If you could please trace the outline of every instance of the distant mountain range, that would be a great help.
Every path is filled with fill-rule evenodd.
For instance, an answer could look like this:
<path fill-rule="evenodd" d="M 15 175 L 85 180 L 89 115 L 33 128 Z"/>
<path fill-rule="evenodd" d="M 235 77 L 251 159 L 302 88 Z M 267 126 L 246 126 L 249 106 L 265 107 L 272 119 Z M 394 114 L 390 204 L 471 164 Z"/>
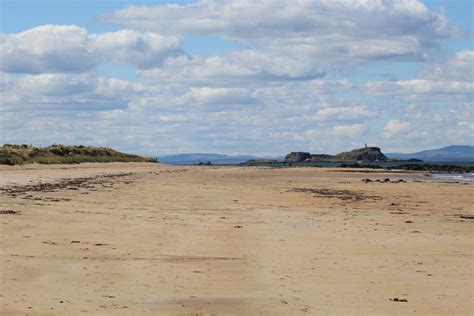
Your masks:
<path fill-rule="evenodd" d="M 427 162 L 454 161 L 474 161 L 474 146 L 464 145 L 454 145 L 437 149 L 429 150 L 422 151 L 413 153 L 386 153 L 385 155 L 390 158 L 395 159 L 412 159 L 410 158 L 420 159 Z"/>
<path fill-rule="evenodd" d="M 158 157 L 159 161 L 163 163 L 179 165 L 190 165 L 201 162 L 203 163 L 210 162 L 213 164 L 237 164 L 245 162 L 249 160 L 271 158 L 269 157 L 259 157 L 248 155 L 229 156 L 224 154 L 204 153 L 189 153 L 187 154 L 181 154 Z"/>
<path fill-rule="evenodd" d="M 315 161 L 340 161 L 375 160 L 384 161 L 386 158 L 391 159 L 405 160 L 412 159 L 420 159 L 427 162 L 454 161 L 474 161 L 474 146 L 464 145 L 455 145 L 438 149 L 428 150 L 412 153 L 387 153 L 384 157 L 379 148 L 373 147 L 363 148 L 347 152 L 332 156 L 330 155 L 311 155 L 308 153 L 293 153 L 286 156 L 287 160 L 302 161 L 309 158 Z M 284 157 L 258 157 L 250 155 L 241 155 L 231 156 L 223 154 L 207 153 L 187 153 L 183 154 L 170 155 L 158 157 L 159 161 L 166 164 L 185 165 L 191 165 L 195 163 L 205 163 L 210 162 L 213 164 L 238 164 L 253 160 L 277 159 L 283 161 Z M 306 154 L 305 159 L 297 155 Z"/>

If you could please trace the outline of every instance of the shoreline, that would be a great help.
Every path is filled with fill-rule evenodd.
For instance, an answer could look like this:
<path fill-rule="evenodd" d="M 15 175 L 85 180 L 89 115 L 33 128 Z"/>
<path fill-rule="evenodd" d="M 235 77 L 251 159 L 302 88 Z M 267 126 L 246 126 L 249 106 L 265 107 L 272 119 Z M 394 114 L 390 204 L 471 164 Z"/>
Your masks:
<path fill-rule="evenodd" d="M 417 181 L 445 182 L 448 183 L 465 182 L 469 183 L 474 181 L 471 173 L 453 173 L 395 169 L 371 168 L 369 167 L 365 168 L 359 167 L 355 168 L 347 167 L 324 167 L 302 166 L 283 167 L 263 166 L 227 165 L 213 165 L 209 166 L 189 165 L 177 165 L 161 163 L 158 164 L 150 162 L 121 162 L 66 164 L 30 164 L 10 166 L 8 165 L 0 165 L 0 173 L 4 173 L 0 179 L 0 187 L 7 185 L 16 185 L 27 184 L 32 182 L 51 181 L 83 176 L 83 170 L 87 170 L 84 174 L 107 174 L 118 168 L 120 169 L 138 171 L 151 170 L 155 170 L 157 166 L 165 168 L 223 168 L 231 168 L 281 170 L 291 169 L 296 170 L 310 170 L 318 172 L 352 173 L 359 174 L 383 174 L 399 176 L 405 175 Z M 9 179 L 9 175 L 22 171 L 31 171 L 31 174 L 24 174 L 22 178 L 14 181 Z M 69 170 L 73 173 L 68 174 L 68 177 L 63 178 L 53 175 L 54 171 L 60 171 L 63 170 Z M 36 178 L 35 173 L 46 171 L 46 175 L 40 175 Z M 463 176 L 468 174 L 469 178 Z"/>
<path fill-rule="evenodd" d="M 472 184 L 444 183 L 428 179 L 419 183 L 420 173 L 372 172 L 340 170 L 324 168 L 190 167 L 155 164 L 108 163 L 104 164 L 31 166 L 24 168 L 0 169 L 0 177 L 18 185 L 0 185 L 0 218 L 2 223 L 0 263 L 2 270 L 1 310 L 10 315 L 35 314 L 60 315 L 86 313 L 92 315 L 115 314 L 121 315 L 218 314 L 277 315 L 300 314 L 331 314 L 438 315 L 449 314 L 468 315 L 474 307 L 471 303 L 473 243 Z"/>

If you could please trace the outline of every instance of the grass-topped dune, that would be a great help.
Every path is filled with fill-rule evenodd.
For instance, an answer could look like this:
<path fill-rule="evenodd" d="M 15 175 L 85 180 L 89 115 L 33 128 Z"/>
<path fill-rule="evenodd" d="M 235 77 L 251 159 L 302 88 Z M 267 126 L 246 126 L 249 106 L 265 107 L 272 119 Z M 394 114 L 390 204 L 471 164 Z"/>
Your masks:
<path fill-rule="evenodd" d="M 158 162 L 157 159 L 119 152 L 110 148 L 103 147 L 81 146 L 52 145 L 44 148 L 39 148 L 27 145 L 19 145 L 5 144 L 0 149 L 0 164 L 15 165 L 38 163 L 39 164 L 73 164 L 91 162 L 98 162 L 102 163 L 109 162 Z"/>

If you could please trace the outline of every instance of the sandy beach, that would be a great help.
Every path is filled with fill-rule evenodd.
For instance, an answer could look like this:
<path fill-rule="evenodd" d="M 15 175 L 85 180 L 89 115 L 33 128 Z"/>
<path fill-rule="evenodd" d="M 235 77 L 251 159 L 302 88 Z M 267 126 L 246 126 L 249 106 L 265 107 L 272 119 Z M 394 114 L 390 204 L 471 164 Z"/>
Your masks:
<path fill-rule="evenodd" d="M 470 183 L 451 183 L 436 181 L 420 173 L 402 173 L 373 170 L 306 168 L 275 169 L 256 167 L 186 167 L 147 163 L 112 163 L 107 164 L 0 166 L 1 275 L 0 310 L 2 315 L 413 315 L 472 315 L 474 311 L 474 241 L 473 219 L 474 185 Z"/>

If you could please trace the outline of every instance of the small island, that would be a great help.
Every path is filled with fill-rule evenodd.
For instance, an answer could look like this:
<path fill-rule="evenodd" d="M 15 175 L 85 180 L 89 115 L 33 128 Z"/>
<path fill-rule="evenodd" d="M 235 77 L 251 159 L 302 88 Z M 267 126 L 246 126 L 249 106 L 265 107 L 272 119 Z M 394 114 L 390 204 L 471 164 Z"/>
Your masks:
<path fill-rule="evenodd" d="M 200 161 L 199 162 L 195 162 L 194 161 L 193 166 L 212 166 L 213 164 L 212 165 L 211 161 L 204 162 Z"/>
<path fill-rule="evenodd" d="M 433 173 L 470 173 L 474 172 L 474 167 L 470 166 L 451 165 L 441 164 L 426 164 L 422 159 L 411 158 L 406 160 L 389 158 L 383 153 L 379 147 L 371 147 L 365 146 L 364 148 L 360 148 L 345 152 L 342 152 L 335 155 L 323 154 L 312 154 L 308 152 L 292 152 L 286 155 L 284 159 L 280 161 L 271 159 L 250 160 L 240 165 L 247 166 L 289 167 L 294 166 L 323 166 L 328 163 L 330 167 L 349 168 L 364 168 L 394 170 L 421 171 Z"/>
<path fill-rule="evenodd" d="M 338 163 L 359 162 L 368 162 L 389 161 L 391 160 L 384 155 L 379 147 L 369 147 L 365 146 L 367 147 L 356 149 L 351 151 L 339 153 L 335 155 L 323 154 L 311 154 L 308 152 L 292 152 L 285 156 L 284 163 L 288 164 L 291 163 L 309 163 L 332 162 Z"/>
<path fill-rule="evenodd" d="M 330 163 L 353 164 L 387 162 L 421 163 L 423 161 L 419 159 L 411 159 L 407 160 L 391 159 L 384 155 L 379 147 L 371 147 L 365 146 L 364 148 L 360 148 L 345 152 L 342 152 L 335 155 L 325 154 L 312 154 L 308 152 L 292 152 L 286 155 L 283 161 L 265 159 L 257 160 L 250 160 L 242 164 L 247 166 L 270 165 L 275 165 L 277 164 L 290 166 L 294 164 L 301 165 L 301 164 Z"/>

